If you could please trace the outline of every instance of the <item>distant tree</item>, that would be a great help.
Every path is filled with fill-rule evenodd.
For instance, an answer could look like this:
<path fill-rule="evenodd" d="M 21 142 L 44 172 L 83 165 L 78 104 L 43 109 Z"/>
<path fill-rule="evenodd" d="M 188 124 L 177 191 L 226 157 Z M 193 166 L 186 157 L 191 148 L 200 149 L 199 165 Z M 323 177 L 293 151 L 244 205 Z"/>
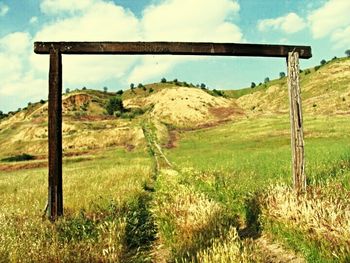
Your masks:
<path fill-rule="evenodd" d="M 200 84 L 201 89 L 205 89 L 206 87 L 207 86 L 203 83 Z"/>
<path fill-rule="evenodd" d="M 115 111 L 123 112 L 125 110 L 123 104 L 122 99 L 119 97 L 114 97 L 110 98 L 106 106 L 106 110 L 109 115 L 113 115 Z"/>
<path fill-rule="evenodd" d="M 263 85 L 262 84 L 261 81 L 258 85 L 259 86 Z"/>
<path fill-rule="evenodd" d="M 176 78 L 172 81 L 176 84 L 178 81 L 178 79 Z"/>
<path fill-rule="evenodd" d="M 332 59 L 332 61 L 337 59 L 337 56 L 334 56 Z"/>
<path fill-rule="evenodd" d="M 122 95 L 123 94 L 123 90 L 120 90 L 115 93 L 118 95 Z"/>
<path fill-rule="evenodd" d="M 82 89 L 83 90 L 84 90 L 88 89 L 84 86 Z"/>
<path fill-rule="evenodd" d="M 28 107 L 32 105 L 32 103 L 30 102 L 28 102 Z"/>
<path fill-rule="evenodd" d="M 350 57 L 350 49 L 349 49 L 345 51 L 346 56 L 349 57 Z"/>
<path fill-rule="evenodd" d="M 196 87 L 199 88 L 201 86 L 198 84 L 196 84 Z"/>
<path fill-rule="evenodd" d="M 0 121 L 3 117 L 4 119 L 4 115 L 2 111 L 0 109 Z"/>
<path fill-rule="evenodd" d="M 264 82 L 265 84 L 269 82 L 270 81 L 269 77 L 266 77 L 264 80 Z"/>
<path fill-rule="evenodd" d="M 142 87 L 145 92 L 147 90 L 145 86 Z"/>
<path fill-rule="evenodd" d="M 319 70 L 321 66 L 319 65 L 314 67 L 315 71 Z"/>
<path fill-rule="evenodd" d="M 251 88 L 255 88 L 256 86 L 255 82 L 252 82 L 251 84 Z"/>
<path fill-rule="evenodd" d="M 66 88 L 65 92 L 67 95 L 70 91 L 70 89 L 68 88 Z"/>
<path fill-rule="evenodd" d="M 161 80 L 161 83 L 166 83 L 167 82 L 166 78 L 163 77 Z"/>
<path fill-rule="evenodd" d="M 305 75 L 310 74 L 312 72 L 308 69 L 307 69 L 303 72 L 305 72 Z"/>
<path fill-rule="evenodd" d="M 107 93 L 108 89 L 105 85 L 103 88 L 104 93 Z"/>
<path fill-rule="evenodd" d="M 138 86 L 138 88 L 143 88 L 143 84 L 141 83 L 139 83 Z"/>
<path fill-rule="evenodd" d="M 280 72 L 279 75 L 280 79 L 284 78 L 286 76 L 285 72 Z"/>
<path fill-rule="evenodd" d="M 44 104 L 45 102 L 42 98 L 40 101 L 40 104 Z"/>
<path fill-rule="evenodd" d="M 326 64 L 328 62 L 324 59 L 323 58 L 320 62 L 320 63 L 322 66 Z"/>
<path fill-rule="evenodd" d="M 134 83 L 131 83 L 130 85 L 130 89 L 133 90 L 135 87 Z"/>

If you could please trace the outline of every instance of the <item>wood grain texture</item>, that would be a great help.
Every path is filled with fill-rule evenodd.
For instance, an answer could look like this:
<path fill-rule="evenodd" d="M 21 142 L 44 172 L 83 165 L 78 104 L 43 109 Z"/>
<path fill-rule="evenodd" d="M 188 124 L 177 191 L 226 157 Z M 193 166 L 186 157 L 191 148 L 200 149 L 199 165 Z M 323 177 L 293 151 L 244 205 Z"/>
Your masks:
<path fill-rule="evenodd" d="M 63 54 L 103 54 L 108 55 L 112 54 L 127 55 L 133 55 L 137 54 L 144 55 L 152 55 L 156 54 L 161 55 L 195 55 L 218 56 L 248 56 L 271 57 L 287 57 L 289 52 L 294 51 L 298 52 L 301 58 L 310 58 L 312 55 L 310 46 L 273 45 L 261 44 L 224 43 L 192 42 L 34 42 L 34 52 L 38 54 L 49 54 L 51 48 L 57 49 Z"/>
<path fill-rule="evenodd" d="M 53 221 L 59 216 L 63 216 L 63 203 L 62 180 L 62 57 L 60 51 L 57 49 L 51 48 L 50 51 L 49 87 L 48 123 L 49 155 L 49 174 L 48 205 L 49 219 Z"/>
<path fill-rule="evenodd" d="M 299 71 L 299 56 L 298 52 L 290 52 L 287 60 L 288 64 L 288 87 L 289 91 L 290 111 L 291 135 L 292 161 L 292 170 L 294 189 L 298 191 L 298 192 L 306 190 L 305 160 L 304 148 L 303 127 L 302 107 L 301 100 L 300 88 Z"/>

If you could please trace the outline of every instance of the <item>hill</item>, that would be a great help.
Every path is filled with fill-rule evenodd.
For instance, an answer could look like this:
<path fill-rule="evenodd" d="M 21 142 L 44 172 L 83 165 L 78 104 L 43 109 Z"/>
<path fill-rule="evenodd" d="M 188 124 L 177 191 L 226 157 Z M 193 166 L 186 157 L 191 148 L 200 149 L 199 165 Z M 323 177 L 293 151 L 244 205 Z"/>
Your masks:
<path fill-rule="evenodd" d="M 301 91 L 303 107 L 303 111 L 307 114 L 350 114 L 350 58 L 339 58 L 328 62 L 322 66 L 303 70 L 300 75 L 301 85 Z M 287 78 L 285 78 L 273 80 L 265 84 L 260 85 L 255 88 L 247 88 L 239 90 L 225 91 L 225 93 L 228 97 L 235 98 L 238 105 L 248 114 L 268 114 L 289 113 Z"/>

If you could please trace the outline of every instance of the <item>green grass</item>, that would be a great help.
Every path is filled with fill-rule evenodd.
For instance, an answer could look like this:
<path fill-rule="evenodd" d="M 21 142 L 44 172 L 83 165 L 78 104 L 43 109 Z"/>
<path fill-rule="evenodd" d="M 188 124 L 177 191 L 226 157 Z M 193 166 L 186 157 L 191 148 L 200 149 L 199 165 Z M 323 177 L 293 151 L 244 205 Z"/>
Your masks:
<path fill-rule="evenodd" d="M 46 262 L 59 261 L 90 262 L 103 261 L 124 262 L 135 254 L 133 245 L 145 236 L 140 236 L 140 225 L 133 223 L 141 218 L 145 221 L 144 214 L 139 215 L 141 208 L 145 206 L 138 202 L 147 194 L 143 188 L 146 182 L 152 179 L 151 160 L 144 151 L 127 152 L 123 150 L 115 150 L 106 152 L 92 160 L 65 164 L 63 169 L 64 195 L 64 208 L 65 218 L 53 224 L 41 219 L 47 198 L 47 169 L 38 169 L 10 172 L 1 172 L 0 179 L 0 262 L 16 262 L 27 259 L 30 254 L 30 260 L 35 262 L 42 261 Z M 133 235 L 134 239 L 130 240 Z"/>

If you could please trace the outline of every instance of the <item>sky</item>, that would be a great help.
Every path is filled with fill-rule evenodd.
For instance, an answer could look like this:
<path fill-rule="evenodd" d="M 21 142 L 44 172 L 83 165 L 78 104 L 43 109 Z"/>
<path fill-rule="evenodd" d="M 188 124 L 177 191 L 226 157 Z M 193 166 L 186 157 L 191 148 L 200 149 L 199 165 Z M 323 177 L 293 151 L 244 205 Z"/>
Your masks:
<path fill-rule="evenodd" d="M 0 0 L 0 110 L 4 112 L 13 111 L 32 102 L 47 99 L 49 59 L 48 55 L 38 55 L 33 52 L 33 41 L 184 41 L 207 42 L 254 43 L 302 45 L 311 45 L 313 56 L 310 60 L 301 60 L 301 68 L 315 66 L 323 59 L 329 60 L 335 56 L 340 57 L 345 56 L 344 51 L 350 48 L 350 0 L 272 0 L 266 1 L 254 0 L 75 0 Z M 102 90 L 107 85 L 109 92 L 129 88 L 130 84 L 159 82 L 164 76 L 168 81 L 176 78 L 191 83 L 205 83 L 210 89 L 236 89 L 250 86 L 251 82 L 262 83 L 266 76 L 272 79 L 278 77 L 280 72 L 286 71 L 285 59 L 277 58 L 227 57 L 159 56 L 91 56 L 63 55 L 63 91 L 67 88 L 71 90 L 84 87 Z"/>

